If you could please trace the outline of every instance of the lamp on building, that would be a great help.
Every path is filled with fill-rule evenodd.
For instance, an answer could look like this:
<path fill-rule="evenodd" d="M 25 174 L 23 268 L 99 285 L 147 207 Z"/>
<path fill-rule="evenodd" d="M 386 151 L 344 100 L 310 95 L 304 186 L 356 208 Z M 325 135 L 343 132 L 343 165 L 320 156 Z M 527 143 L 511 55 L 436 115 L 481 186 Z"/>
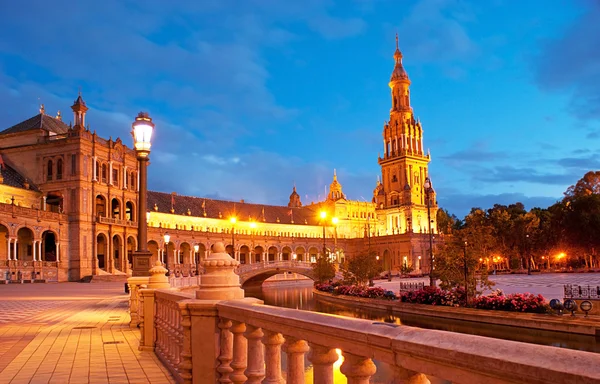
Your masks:
<path fill-rule="evenodd" d="M 430 247 L 429 251 L 430 255 L 429 260 L 429 272 L 430 286 L 434 287 L 436 284 L 436 279 L 433 274 L 434 270 L 433 245 L 433 237 L 431 225 L 431 197 L 433 190 L 430 178 L 426 177 L 424 185 L 427 203 L 427 213 L 428 223 L 429 243 Z"/>
<path fill-rule="evenodd" d="M 138 161 L 139 173 L 138 208 L 138 213 L 137 217 L 138 225 L 138 242 L 137 251 L 132 254 L 133 260 L 133 265 L 132 276 L 149 276 L 149 270 L 151 266 L 150 259 L 152 254 L 147 248 L 147 220 L 144 219 L 147 207 L 147 168 L 149 161 L 149 156 L 153 131 L 155 126 L 147 112 L 140 112 L 136 118 L 132 125 L 132 133 L 136 155 Z"/>
<path fill-rule="evenodd" d="M 232 228 L 231 232 L 232 236 L 232 252 L 231 256 L 235 259 L 235 240 L 234 236 L 235 232 L 235 225 L 237 221 L 236 217 L 234 216 L 230 218 L 230 223 L 232 224 Z"/>
<path fill-rule="evenodd" d="M 166 232 L 163 236 L 164 241 L 165 245 L 165 267 L 167 270 L 166 276 L 169 276 L 169 265 L 168 261 L 169 257 L 168 252 L 168 245 L 170 241 L 170 235 L 167 233 Z"/>
<path fill-rule="evenodd" d="M 198 255 L 199 250 L 199 246 L 200 245 L 196 244 L 194 246 L 195 257 L 196 271 L 196 275 L 199 275 L 199 253 Z"/>

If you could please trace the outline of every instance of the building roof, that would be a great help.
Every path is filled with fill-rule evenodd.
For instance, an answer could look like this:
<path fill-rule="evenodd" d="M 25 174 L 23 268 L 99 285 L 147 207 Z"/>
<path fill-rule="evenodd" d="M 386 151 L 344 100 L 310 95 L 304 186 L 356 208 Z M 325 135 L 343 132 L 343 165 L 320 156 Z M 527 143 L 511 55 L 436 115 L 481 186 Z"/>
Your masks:
<path fill-rule="evenodd" d="M 207 198 L 193 197 L 152 191 L 148 191 L 148 210 L 156 212 L 179 214 L 188 216 L 188 208 L 190 212 L 189 216 L 222 219 L 226 220 L 233 216 L 242 221 L 251 221 L 271 223 L 294 224 L 300 224 L 319 225 L 319 219 L 315 210 L 310 207 L 297 207 L 278 206 L 219 200 Z"/>
<path fill-rule="evenodd" d="M 0 134 L 6 134 L 23 132 L 33 130 L 37 130 L 41 129 L 58 134 L 66 134 L 70 128 L 62 121 L 48 115 L 41 113 L 0 132 Z"/>
<path fill-rule="evenodd" d="M 22 175 L 9 165 L 4 162 L 2 157 L 0 154 L 0 173 L 2 177 L 2 180 L 1 184 L 8 186 L 36 191 L 40 190 L 30 181 Z M 26 184 L 28 185 L 26 189 Z"/>

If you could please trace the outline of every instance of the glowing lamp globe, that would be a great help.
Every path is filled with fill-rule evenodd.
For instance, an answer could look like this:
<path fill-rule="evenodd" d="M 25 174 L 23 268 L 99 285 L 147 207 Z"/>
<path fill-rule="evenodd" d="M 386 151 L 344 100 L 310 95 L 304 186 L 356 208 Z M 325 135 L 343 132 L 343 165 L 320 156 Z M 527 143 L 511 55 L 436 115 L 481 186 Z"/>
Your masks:
<path fill-rule="evenodd" d="M 152 118 L 150 118 L 148 113 L 144 112 L 140 112 L 136 118 L 132 125 L 132 134 L 134 142 L 134 147 L 136 151 L 140 157 L 147 157 L 150 151 L 151 145 L 151 140 L 153 132 L 155 126 L 152 122 Z"/>

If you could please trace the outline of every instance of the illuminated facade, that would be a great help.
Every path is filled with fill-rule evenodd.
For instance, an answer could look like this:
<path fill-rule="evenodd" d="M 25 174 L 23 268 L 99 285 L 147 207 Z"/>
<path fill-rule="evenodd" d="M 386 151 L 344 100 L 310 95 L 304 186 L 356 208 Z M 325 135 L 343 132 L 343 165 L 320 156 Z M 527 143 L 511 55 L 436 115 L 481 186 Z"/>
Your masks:
<path fill-rule="evenodd" d="M 148 196 L 148 223 L 148 247 L 154 258 L 163 260 L 175 274 L 195 274 L 197 261 L 204 258 L 216 242 L 225 242 L 228 251 L 243 263 L 261 263 L 278 260 L 314 261 L 324 248 L 338 261 L 366 251 L 380 255 L 384 268 L 398 271 L 403 264 L 426 272 L 428 249 L 427 201 L 423 190 L 430 156 L 424 152 L 422 125 L 414 117 L 409 98 L 410 80 L 402 65 L 402 54 L 396 48 L 395 65 L 390 82 L 392 105 L 390 116 L 383 129 L 384 152 L 379 161 L 381 172 L 371 203 L 347 199 L 335 172 L 325 201 L 303 205 L 294 185 L 287 207 L 226 201 L 149 191 Z M 0 234 L 0 281 L 12 280 L 75 281 L 91 276 L 98 279 L 124 277 L 131 273 L 131 253 L 137 249 L 138 164 L 135 153 L 120 140 L 104 139 L 85 126 L 87 107 L 80 94 L 72 106 L 74 124 L 66 125 L 59 114 L 53 117 L 45 113 L 43 105 L 39 114 L 0 133 Z M 431 217 L 434 233 L 437 205 L 432 191 Z M 165 233 L 171 238 L 165 244 Z"/>

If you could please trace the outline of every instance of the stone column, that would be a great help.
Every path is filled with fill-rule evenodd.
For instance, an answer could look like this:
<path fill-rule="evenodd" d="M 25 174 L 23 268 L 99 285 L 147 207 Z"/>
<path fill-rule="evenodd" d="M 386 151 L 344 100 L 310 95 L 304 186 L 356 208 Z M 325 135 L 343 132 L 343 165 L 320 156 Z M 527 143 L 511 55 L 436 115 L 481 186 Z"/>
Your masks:
<path fill-rule="evenodd" d="M 304 383 L 304 354 L 310 350 L 305 340 L 299 340 L 287 337 L 282 349 L 287 353 L 287 372 L 286 383 Z"/>
<path fill-rule="evenodd" d="M 14 240 L 13 245 L 13 260 L 18 260 L 17 245 L 18 239 L 12 239 Z"/>
<path fill-rule="evenodd" d="M 37 249 L 37 240 L 33 240 L 32 247 L 32 252 L 33 262 L 37 261 L 36 257 Z"/>
<path fill-rule="evenodd" d="M 233 323 L 229 320 L 221 318 L 218 324 L 218 328 L 220 329 L 220 354 L 218 358 L 220 363 L 217 369 L 220 375 L 219 383 L 231 383 L 230 375 L 233 371 L 230 365 L 233 359 L 233 334 L 229 331 Z"/>
<path fill-rule="evenodd" d="M 57 242 L 56 245 L 56 262 L 58 263 L 60 260 L 60 243 Z"/>
<path fill-rule="evenodd" d="M 376 371 L 376 366 L 370 358 L 355 355 L 348 353 L 343 353 L 344 358 L 344 362 L 341 367 L 341 371 L 346 377 L 348 381 L 348 384 L 369 384 L 369 380 Z"/>
<path fill-rule="evenodd" d="M 44 257 L 42 250 L 42 243 L 40 240 L 38 243 L 38 255 L 39 261 L 43 261 Z"/>
<path fill-rule="evenodd" d="M 247 340 L 244 336 L 244 332 L 246 331 L 246 327 L 245 323 L 235 321 L 230 329 L 233 335 L 233 359 L 230 365 L 233 370 L 229 377 L 234 384 L 242 384 L 246 382 L 247 378 L 244 372 L 247 367 Z"/>
<path fill-rule="evenodd" d="M 339 358 L 339 357 L 334 349 L 317 345 L 311 343 L 310 348 L 311 348 L 308 359 L 313 365 L 314 379 L 314 384 L 334 384 L 333 373 L 333 365 Z"/>
<path fill-rule="evenodd" d="M 265 369 L 263 347 L 261 340 L 264 335 L 261 328 L 247 325 L 247 330 L 244 335 L 247 339 L 248 351 L 248 366 L 244 374 L 248 377 L 247 384 L 260 384 L 265 376 Z"/>
<path fill-rule="evenodd" d="M 9 238 L 7 240 L 7 260 L 12 260 L 11 255 L 11 244 L 13 239 Z"/>
<path fill-rule="evenodd" d="M 267 331 L 262 339 L 266 352 L 266 376 L 262 383 L 265 384 L 283 384 L 284 381 L 281 375 L 281 346 L 285 341 L 282 335 L 279 333 Z"/>

